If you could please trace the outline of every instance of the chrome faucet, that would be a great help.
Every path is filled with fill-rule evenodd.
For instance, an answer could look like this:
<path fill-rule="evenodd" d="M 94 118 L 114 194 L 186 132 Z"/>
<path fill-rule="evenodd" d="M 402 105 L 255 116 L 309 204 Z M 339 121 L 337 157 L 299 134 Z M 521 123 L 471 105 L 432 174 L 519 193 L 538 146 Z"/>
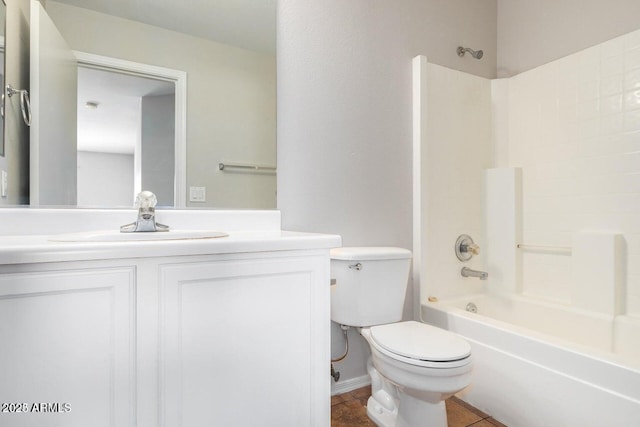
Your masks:
<path fill-rule="evenodd" d="M 120 227 L 120 232 L 124 233 L 135 232 L 154 232 L 169 231 L 169 226 L 158 223 L 155 220 L 155 208 L 157 201 L 155 194 L 149 191 L 141 191 L 136 198 L 136 206 L 138 209 L 138 216 L 137 221 Z"/>
<path fill-rule="evenodd" d="M 486 272 L 474 270 L 466 267 L 461 268 L 461 275 L 464 277 L 476 277 L 480 279 L 481 280 L 487 280 L 488 276 L 488 273 Z"/>

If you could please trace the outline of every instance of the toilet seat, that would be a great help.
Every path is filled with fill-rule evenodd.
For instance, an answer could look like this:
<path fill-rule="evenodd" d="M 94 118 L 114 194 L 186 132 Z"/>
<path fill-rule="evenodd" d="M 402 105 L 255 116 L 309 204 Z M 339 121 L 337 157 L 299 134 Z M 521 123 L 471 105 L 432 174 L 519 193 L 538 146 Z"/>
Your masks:
<path fill-rule="evenodd" d="M 370 328 L 371 343 L 382 353 L 396 360 L 413 365 L 434 368 L 452 368 L 467 365 L 470 361 L 471 348 L 468 342 L 451 332 L 422 323 L 414 321 L 402 322 L 375 326 Z"/>

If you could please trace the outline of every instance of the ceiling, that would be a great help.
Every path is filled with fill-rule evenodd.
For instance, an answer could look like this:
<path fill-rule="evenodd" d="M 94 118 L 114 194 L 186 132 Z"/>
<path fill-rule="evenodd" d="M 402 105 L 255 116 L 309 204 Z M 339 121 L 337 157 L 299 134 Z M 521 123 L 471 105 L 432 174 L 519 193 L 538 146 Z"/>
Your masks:
<path fill-rule="evenodd" d="M 145 96 L 175 94 L 175 86 L 174 82 L 169 82 L 113 72 L 87 68 L 78 67 L 78 108 L 77 112 L 78 126 L 78 150 L 96 152 L 126 154 L 133 154 L 140 132 L 141 110 L 141 98 Z M 87 102 L 95 103 L 94 109 L 86 106 Z"/>
<path fill-rule="evenodd" d="M 178 1 L 172 0 L 56 0 L 59 2 L 164 28 L 248 49 L 266 52 L 275 52 L 276 10 L 276 0 L 182 0 Z"/>

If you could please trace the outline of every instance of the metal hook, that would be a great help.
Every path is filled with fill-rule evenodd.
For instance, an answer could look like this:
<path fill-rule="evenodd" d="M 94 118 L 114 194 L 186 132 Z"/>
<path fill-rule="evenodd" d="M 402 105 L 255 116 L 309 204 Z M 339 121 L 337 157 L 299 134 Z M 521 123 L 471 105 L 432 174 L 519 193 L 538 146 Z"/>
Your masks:
<path fill-rule="evenodd" d="M 28 91 L 24 89 L 17 89 L 13 88 L 9 83 L 6 88 L 7 95 L 10 99 L 13 95 L 20 94 L 20 103 L 22 115 L 24 121 L 27 126 L 31 126 L 31 111 L 29 95 Z"/>

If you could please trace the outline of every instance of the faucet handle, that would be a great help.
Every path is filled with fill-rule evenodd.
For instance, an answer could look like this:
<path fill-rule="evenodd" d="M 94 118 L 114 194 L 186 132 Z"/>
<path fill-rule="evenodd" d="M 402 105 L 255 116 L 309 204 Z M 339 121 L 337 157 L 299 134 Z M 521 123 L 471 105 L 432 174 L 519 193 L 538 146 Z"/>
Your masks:
<path fill-rule="evenodd" d="M 157 201 L 155 194 L 150 191 L 142 191 L 137 195 L 135 205 L 137 208 L 142 209 L 155 208 Z"/>
<path fill-rule="evenodd" d="M 466 252 L 470 253 L 474 255 L 479 255 L 480 251 L 480 247 L 476 244 L 472 242 L 471 243 L 463 244 L 461 246 L 461 252 Z"/>
<path fill-rule="evenodd" d="M 457 258 L 461 261 L 467 261 L 471 259 L 473 255 L 478 255 L 480 252 L 480 248 L 473 240 L 469 235 L 463 234 L 457 238 L 455 245 L 455 251 Z"/>
<path fill-rule="evenodd" d="M 146 232 L 169 231 L 169 226 L 157 223 L 155 219 L 155 208 L 157 201 L 156 195 L 149 191 L 141 191 L 136 198 L 136 206 L 138 209 L 138 217 L 136 221 L 130 224 L 127 224 L 120 227 L 120 232 Z"/>

